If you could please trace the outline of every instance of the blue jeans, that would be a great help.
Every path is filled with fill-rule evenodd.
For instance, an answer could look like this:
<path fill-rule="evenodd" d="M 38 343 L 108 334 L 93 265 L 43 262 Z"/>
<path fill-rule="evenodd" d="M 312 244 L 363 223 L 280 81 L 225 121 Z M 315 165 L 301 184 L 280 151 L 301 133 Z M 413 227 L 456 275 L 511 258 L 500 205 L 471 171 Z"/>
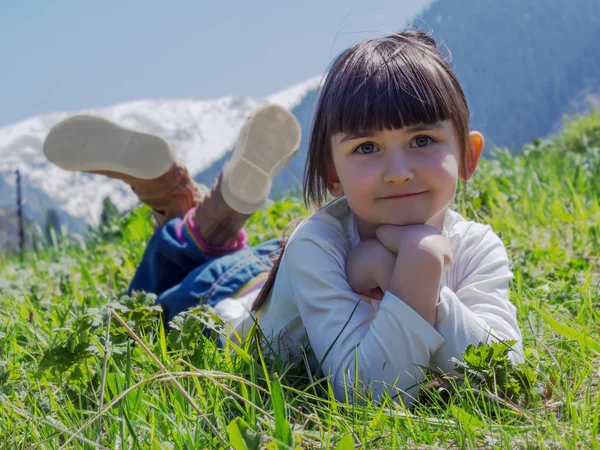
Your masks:
<path fill-rule="evenodd" d="M 231 297 L 248 282 L 262 273 L 269 272 L 273 264 L 272 257 L 276 252 L 280 243 L 279 239 L 270 240 L 253 247 L 246 247 L 232 253 L 216 255 L 201 251 L 196 244 L 180 232 L 181 219 L 172 219 L 156 231 L 148 244 L 141 262 L 129 287 L 129 294 L 133 291 L 143 291 L 157 295 L 156 303 L 162 305 L 166 320 L 170 321 L 174 316 L 192 307 L 202 304 L 213 306 L 223 299 Z"/>

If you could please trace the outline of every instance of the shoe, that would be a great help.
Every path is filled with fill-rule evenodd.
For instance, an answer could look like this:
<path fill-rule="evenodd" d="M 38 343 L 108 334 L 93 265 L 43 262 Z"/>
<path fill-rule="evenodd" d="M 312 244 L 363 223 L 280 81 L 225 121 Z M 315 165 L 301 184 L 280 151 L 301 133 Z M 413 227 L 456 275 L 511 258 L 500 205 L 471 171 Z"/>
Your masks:
<path fill-rule="evenodd" d="M 256 111 L 247 122 L 241 131 L 230 158 L 223 169 L 220 189 L 224 200 L 233 209 L 243 214 L 251 214 L 259 209 L 263 208 L 268 198 L 274 177 L 282 170 L 295 154 L 299 146 L 301 135 L 301 128 L 296 118 L 286 109 L 277 105 L 267 105 Z"/>
<path fill-rule="evenodd" d="M 194 210 L 192 219 L 203 240 L 211 246 L 228 248 L 235 245 L 240 231 L 249 217 L 256 211 L 264 206 L 268 198 L 273 179 L 295 154 L 299 146 L 301 131 L 299 123 L 291 113 L 280 106 L 269 105 L 261 108 L 253 114 L 242 129 L 230 157 L 214 185 Z"/>
<path fill-rule="evenodd" d="M 152 208 L 158 226 L 175 217 L 181 217 L 198 203 L 201 196 L 187 169 L 177 162 L 174 152 L 163 138 L 131 130 L 99 117 L 81 115 L 66 119 L 53 127 L 50 131 L 43 145 L 43 151 L 49 161 L 66 170 L 100 174 L 113 178 L 122 180 L 129 184 L 142 202 Z"/>

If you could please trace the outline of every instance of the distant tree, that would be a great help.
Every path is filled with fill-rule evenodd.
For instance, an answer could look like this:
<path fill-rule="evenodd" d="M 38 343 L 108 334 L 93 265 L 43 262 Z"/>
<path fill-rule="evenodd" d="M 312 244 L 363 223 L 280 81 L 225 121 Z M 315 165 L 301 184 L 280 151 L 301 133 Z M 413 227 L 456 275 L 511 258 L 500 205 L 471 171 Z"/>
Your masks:
<path fill-rule="evenodd" d="M 43 230 L 39 224 L 34 221 L 29 221 L 26 227 L 26 235 L 28 236 L 31 250 L 38 252 L 42 251 L 46 242 L 44 234 L 45 234 L 45 230 Z"/>
<path fill-rule="evenodd" d="M 103 206 L 100 218 L 100 225 L 105 226 L 111 223 L 115 218 L 119 216 L 118 210 L 110 198 L 111 197 L 105 197 L 103 201 Z"/>
<path fill-rule="evenodd" d="M 413 22 L 418 28 L 432 30 L 436 39 L 450 48 L 452 62 L 469 102 L 472 128 L 484 132 L 487 143 L 510 147 L 515 150 L 538 137 L 547 136 L 555 125 L 568 110 L 570 102 L 588 87 L 597 96 L 600 83 L 600 26 L 598 20 L 599 0 L 505 0 L 501 2 L 494 0 L 465 1 L 461 0 L 436 0 Z"/>
<path fill-rule="evenodd" d="M 53 245 L 59 243 L 62 235 L 61 228 L 61 221 L 60 216 L 58 212 L 55 208 L 52 208 L 47 211 L 46 215 L 45 230 L 44 234 L 47 242 Z"/>

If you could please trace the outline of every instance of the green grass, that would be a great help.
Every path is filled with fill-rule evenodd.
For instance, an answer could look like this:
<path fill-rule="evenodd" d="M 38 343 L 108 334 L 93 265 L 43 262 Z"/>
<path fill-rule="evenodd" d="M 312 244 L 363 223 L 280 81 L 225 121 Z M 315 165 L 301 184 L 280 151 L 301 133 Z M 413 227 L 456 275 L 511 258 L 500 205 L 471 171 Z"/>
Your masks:
<path fill-rule="evenodd" d="M 537 141 L 516 157 L 500 150 L 494 160 L 484 161 L 466 193 L 459 192 L 457 208 L 467 217 L 491 224 L 505 242 L 515 275 L 510 294 L 524 332 L 527 362 L 518 373 L 527 373 L 534 382 L 509 399 L 503 390 L 500 374 L 519 375 L 514 371 L 503 372 L 500 363 L 487 373 L 493 382 L 479 383 L 471 376 L 460 386 L 456 380 L 430 379 L 419 404 L 412 412 L 386 398 L 380 405 L 365 398 L 352 405 L 335 401 L 326 380 L 309 377 L 302 361 L 280 362 L 259 351 L 259 333 L 252 335 L 241 347 L 216 348 L 214 336 L 220 326 L 209 312 L 197 310 L 177 320 L 170 334 L 165 335 L 152 296 L 142 295 L 131 299 L 122 297 L 153 228 L 147 211 L 141 208 L 90 238 L 85 247 L 64 241 L 37 253 L 27 253 L 25 264 L 7 255 L 0 258 L 0 448 L 139 448 L 144 449 L 233 448 L 600 448 L 600 204 L 600 153 L 599 118 L 597 114 L 570 123 L 563 134 L 552 141 Z M 283 199 L 253 217 L 247 229 L 254 242 L 280 235 L 289 222 L 306 214 L 298 199 Z M 200 332 L 203 325 L 217 330 L 207 337 Z"/>

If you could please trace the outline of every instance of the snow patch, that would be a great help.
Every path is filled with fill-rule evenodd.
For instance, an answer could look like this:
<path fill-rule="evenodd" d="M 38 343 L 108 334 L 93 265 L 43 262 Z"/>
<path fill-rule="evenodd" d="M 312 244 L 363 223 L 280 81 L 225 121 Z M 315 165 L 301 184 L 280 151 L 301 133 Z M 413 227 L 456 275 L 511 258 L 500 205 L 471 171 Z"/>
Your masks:
<path fill-rule="evenodd" d="M 157 135 L 168 141 L 180 160 L 186 164 L 192 176 L 205 169 L 224 155 L 233 145 L 238 133 L 249 115 L 261 105 L 274 102 L 291 110 L 311 91 L 319 87 L 323 76 L 317 76 L 262 99 L 256 99 L 242 95 L 233 95 L 209 100 L 185 99 L 170 100 L 164 99 L 135 101 L 102 108 L 70 112 L 57 112 L 31 118 L 0 129 L 0 177 L 3 173 L 10 174 L 19 169 L 30 185 L 43 191 L 56 202 L 59 208 L 76 217 L 82 218 L 91 225 L 98 225 L 103 199 L 108 196 L 120 211 L 127 210 L 136 204 L 137 198 L 125 183 L 100 176 L 65 171 L 49 163 L 43 155 L 42 145 L 50 129 L 61 120 L 76 114 L 89 114 L 99 116 L 139 131 Z M 9 183 L 11 177 L 4 175 Z"/>

